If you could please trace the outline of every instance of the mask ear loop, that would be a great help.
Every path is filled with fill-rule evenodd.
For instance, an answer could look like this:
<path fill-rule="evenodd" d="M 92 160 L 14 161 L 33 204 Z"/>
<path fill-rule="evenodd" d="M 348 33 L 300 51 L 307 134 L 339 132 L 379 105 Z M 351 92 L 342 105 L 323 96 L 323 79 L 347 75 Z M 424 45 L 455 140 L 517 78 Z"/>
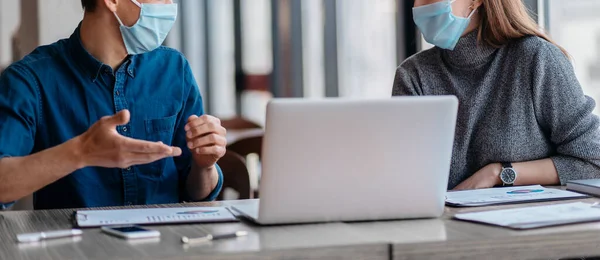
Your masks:
<path fill-rule="evenodd" d="M 116 13 L 117 12 L 113 12 L 114 16 L 116 17 L 118 21 L 121 26 L 124 26 L 123 22 L 121 20 Z M 140 8 L 142 7 L 141 3 L 140 3 L 136 0 L 131 0 L 132 2 Z"/>
<path fill-rule="evenodd" d="M 140 3 L 136 0 L 130 0 L 139 7 L 141 8 L 142 4 Z"/>
<path fill-rule="evenodd" d="M 121 20 L 116 13 L 117 12 L 113 12 L 114 15 L 118 21 L 121 26 L 125 26 L 124 25 Z"/>
<path fill-rule="evenodd" d="M 474 5 L 476 4 L 473 4 L 469 7 L 474 9 L 472 11 L 470 14 L 467 18 L 470 19 L 474 14 L 477 10 L 477 8 L 474 8 Z M 473 2 L 475 2 L 474 0 Z"/>
<path fill-rule="evenodd" d="M 473 9 L 473 10 L 467 18 L 470 19 L 474 14 L 477 10 L 478 9 Z"/>
<path fill-rule="evenodd" d="M 473 8 L 474 6 L 474 4 L 473 4 L 469 7 L 474 9 L 472 11 L 467 18 L 470 19 L 474 14 L 477 10 L 478 9 Z M 458 0 L 448 0 L 449 2 L 448 4 L 450 5 L 457 1 Z M 472 1 L 475 2 L 475 0 Z M 132 0 L 135 1 L 137 0 Z"/>

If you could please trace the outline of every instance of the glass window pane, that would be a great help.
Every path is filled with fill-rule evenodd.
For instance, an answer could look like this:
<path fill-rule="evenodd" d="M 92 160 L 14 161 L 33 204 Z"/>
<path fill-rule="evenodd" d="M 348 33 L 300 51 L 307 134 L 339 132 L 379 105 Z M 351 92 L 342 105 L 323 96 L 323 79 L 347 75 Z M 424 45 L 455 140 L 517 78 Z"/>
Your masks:
<path fill-rule="evenodd" d="M 548 21 L 549 31 L 553 39 L 567 50 L 571 54 L 576 73 L 579 80 L 585 93 L 594 98 L 596 101 L 600 101 L 600 19 L 598 15 L 600 11 L 600 1 L 596 0 L 581 0 L 555 1 L 546 1 L 548 12 L 546 18 Z M 600 115 L 600 108 L 597 107 L 595 113 Z"/>
<path fill-rule="evenodd" d="M 242 68 L 246 74 L 255 75 L 255 74 L 262 75 L 271 73 L 273 65 L 272 51 L 271 22 L 271 9 L 270 0 L 241 0 L 242 30 L 242 52 L 243 56 L 242 61 Z"/>
<path fill-rule="evenodd" d="M 209 15 L 209 30 L 208 34 L 209 40 L 209 51 L 211 56 L 209 65 L 210 69 L 210 79 L 209 88 L 211 110 L 215 116 L 222 118 L 234 117 L 236 115 L 235 98 L 235 63 L 234 56 L 235 52 L 234 39 L 233 8 L 233 0 L 208 0 Z"/>
<path fill-rule="evenodd" d="M 391 96 L 391 90 L 396 67 L 396 37 L 395 18 L 396 0 L 344 0 L 337 1 L 338 21 L 338 52 L 339 84 L 340 96 L 368 98 L 373 97 L 387 97 Z"/>
<path fill-rule="evenodd" d="M 304 96 L 308 98 L 320 98 L 325 96 L 324 39 L 324 31 L 323 0 L 302 0 L 302 16 L 303 50 Z"/>

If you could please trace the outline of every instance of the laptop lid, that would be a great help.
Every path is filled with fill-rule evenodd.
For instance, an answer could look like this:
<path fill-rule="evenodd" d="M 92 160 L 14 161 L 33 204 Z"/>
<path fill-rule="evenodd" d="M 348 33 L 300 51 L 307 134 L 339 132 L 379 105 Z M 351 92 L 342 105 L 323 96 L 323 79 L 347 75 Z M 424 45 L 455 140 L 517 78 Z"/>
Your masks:
<path fill-rule="evenodd" d="M 275 99 L 268 104 L 266 128 L 263 144 L 262 172 L 260 190 L 260 204 L 257 222 L 264 224 L 277 224 L 331 221 L 352 221 L 438 217 L 443 213 L 454 135 L 458 104 L 457 99 L 451 95 L 430 97 L 396 97 L 382 100 L 330 99 L 315 100 L 301 99 Z"/>

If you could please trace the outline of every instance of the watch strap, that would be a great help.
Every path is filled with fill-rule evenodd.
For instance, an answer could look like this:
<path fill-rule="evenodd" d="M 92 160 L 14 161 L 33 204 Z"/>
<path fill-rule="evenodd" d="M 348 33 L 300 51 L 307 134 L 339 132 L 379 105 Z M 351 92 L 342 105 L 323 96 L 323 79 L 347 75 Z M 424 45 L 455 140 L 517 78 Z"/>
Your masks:
<path fill-rule="evenodd" d="M 508 162 L 504 162 L 506 163 L 502 163 L 502 167 L 505 168 L 513 168 L 512 163 Z"/>

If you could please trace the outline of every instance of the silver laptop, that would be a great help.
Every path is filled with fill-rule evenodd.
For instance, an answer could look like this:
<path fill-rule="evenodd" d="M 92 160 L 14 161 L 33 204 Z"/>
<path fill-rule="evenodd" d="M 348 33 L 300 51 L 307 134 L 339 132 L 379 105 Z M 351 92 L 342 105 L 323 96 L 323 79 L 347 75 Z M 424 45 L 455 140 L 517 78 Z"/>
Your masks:
<path fill-rule="evenodd" d="M 458 105 L 457 99 L 452 96 L 435 96 L 431 97 L 400 97 L 373 100 L 335 99 L 312 100 L 306 99 L 275 99 L 268 104 L 265 134 L 263 141 L 262 174 L 260 184 L 260 200 L 258 205 L 233 207 L 235 211 L 259 224 L 268 225 L 344 221 L 362 221 L 425 218 L 439 217 L 443 214 L 453 144 Z"/>

